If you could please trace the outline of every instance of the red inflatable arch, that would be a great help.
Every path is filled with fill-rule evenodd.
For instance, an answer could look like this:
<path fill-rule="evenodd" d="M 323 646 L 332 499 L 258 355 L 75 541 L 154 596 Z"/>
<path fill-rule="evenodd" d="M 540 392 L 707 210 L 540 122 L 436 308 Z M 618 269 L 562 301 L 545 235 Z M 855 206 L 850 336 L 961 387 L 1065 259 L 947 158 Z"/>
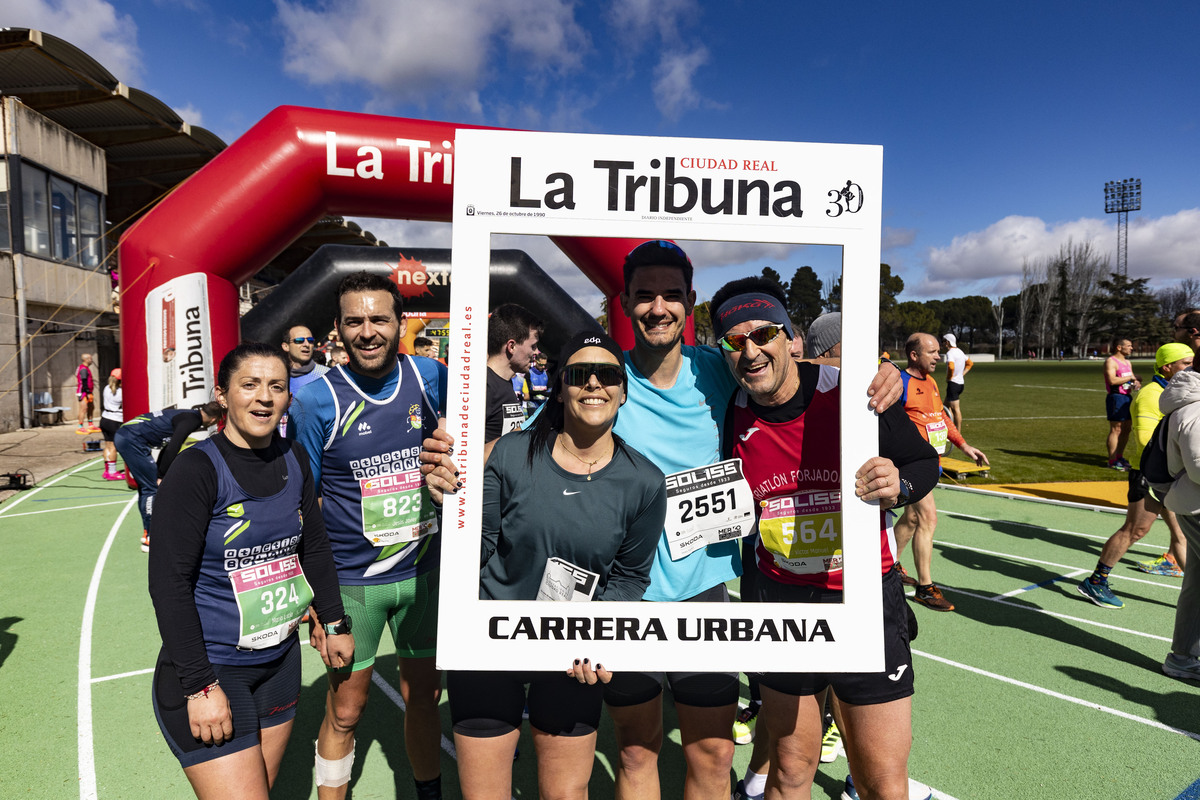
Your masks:
<path fill-rule="evenodd" d="M 123 388 L 126 420 L 148 410 L 175 405 L 190 406 L 210 399 L 216 363 L 239 342 L 237 286 L 251 277 L 324 214 L 443 221 L 451 219 L 454 135 L 457 128 L 480 127 L 296 107 L 278 107 L 166 198 L 126 233 L 120 244 L 122 362 L 126 367 Z M 609 324 L 621 346 L 632 347 L 630 328 L 614 299 L 622 287 L 621 265 L 625 253 L 641 240 L 563 237 L 554 241 L 609 298 Z"/>

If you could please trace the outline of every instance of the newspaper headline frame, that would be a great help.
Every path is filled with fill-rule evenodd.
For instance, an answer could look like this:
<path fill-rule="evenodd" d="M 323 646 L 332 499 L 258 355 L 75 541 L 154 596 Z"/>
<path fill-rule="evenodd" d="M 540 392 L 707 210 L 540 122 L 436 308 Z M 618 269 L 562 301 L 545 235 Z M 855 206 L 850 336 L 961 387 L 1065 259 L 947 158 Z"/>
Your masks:
<path fill-rule="evenodd" d="M 865 394 L 877 364 L 882 172 L 882 148 L 878 146 L 479 130 L 457 131 L 452 238 L 451 352 L 446 426 L 456 439 L 455 458 L 464 487 L 446 500 L 442 530 L 438 665 L 447 669 L 564 670 L 573 659 L 587 657 L 613 670 L 798 671 L 876 671 L 884 669 L 878 551 L 879 508 L 853 499 L 853 471 L 877 451 L 877 428 Z M 843 531 L 867 530 L 872 535 L 844 536 L 844 601 L 840 604 L 798 604 L 486 601 L 478 598 L 485 408 L 487 315 L 490 307 L 487 274 L 492 237 L 497 234 L 610 237 L 841 246 L 843 254 L 841 464 Z M 763 265 L 753 264 L 746 274 L 757 274 Z"/>

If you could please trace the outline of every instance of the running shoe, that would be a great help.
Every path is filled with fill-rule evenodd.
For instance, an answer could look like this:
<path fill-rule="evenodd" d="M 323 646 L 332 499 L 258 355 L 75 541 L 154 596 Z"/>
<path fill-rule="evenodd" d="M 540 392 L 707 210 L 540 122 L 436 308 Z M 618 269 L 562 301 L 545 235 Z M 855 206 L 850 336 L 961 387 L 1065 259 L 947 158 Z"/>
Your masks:
<path fill-rule="evenodd" d="M 89 424 L 86 433 L 94 433 L 101 432 L 101 429 L 93 424 Z"/>
<path fill-rule="evenodd" d="M 733 736 L 736 744 L 749 744 L 754 740 L 755 732 L 755 721 L 761 707 L 759 702 L 751 701 L 748 706 L 741 707 L 733 725 Z"/>
<path fill-rule="evenodd" d="M 1200 681 L 1200 659 L 1169 653 L 1162 666 L 1164 674 L 1174 678 L 1194 680 Z"/>
<path fill-rule="evenodd" d="M 840 756 L 845 754 L 842 737 L 836 723 L 831 723 L 822 740 L 822 747 L 820 757 L 821 763 L 830 763 L 836 760 Z"/>
<path fill-rule="evenodd" d="M 126 473 L 123 471 L 117 471 L 115 472 L 108 472 L 104 473 L 103 477 L 105 480 L 122 481 L 126 480 Z"/>
<path fill-rule="evenodd" d="M 941 591 L 935 584 L 931 584 L 928 589 L 918 588 L 912 599 L 917 602 L 931 609 L 946 612 L 952 611 L 956 608 L 952 603 L 945 599 Z"/>
<path fill-rule="evenodd" d="M 902 584 L 906 586 L 915 587 L 918 585 L 917 580 L 909 576 L 909 575 L 905 569 L 899 562 L 895 562 L 894 568 L 900 573 Z"/>
<path fill-rule="evenodd" d="M 1101 583 L 1093 583 L 1090 578 L 1082 580 L 1078 587 L 1078 592 L 1100 607 L 1118 609 L 1123 608 L 1123 601 L 1114 594 L 1106 581 Z"/>
<path fill-rule="evenodd" d="M 739 780 L 731 796 L 731 800 L 763 800 L 765 792 L 760 794 L 747 794 L 745 787 L 744 780 Z"/>
<path fill-rule="evenodd" d="M 85 435 L 90 431 L 86 427 L 81 425 L 77 427 L 75 433 L 79 435 Z"/>
<path fill-rule="evenodd" d="M 909 781 L 909 800 L 932 800 L 933 795 L 930 787 L 915 780 L 910 778 Z M 843 792 L 841 796 L 842 800 L 859 800 L 859 796 L 854 786 L 851 775 L 847 775 Z"/>
<path fill-rule="evenodd" d="M 1123 472 L 1127 471 L 1129 468 L 1122 458 L 1108 460 L 1107 465 L 1108 468 Z"/>
<path fill-rule="evenodd" d="M 1133 468 L 1130 462 L 1122 456 L 1117 458 L 1117 460 L 1124 468 L 1125 471 L 1129 471 L 1133 469 Z"/>
<path fill-rule="evenodd" d="M 1169 554 L 1166 553 L 1152 560 L 1136 563 L 1135 567 L 1144 573 L 1176 577 L 1182 577 L 1183 572 Z"/>
<path fill-rule="evenodd" d="M 150 548 L 150 542 L 148 532 L 144 530 L 143 535 L 141 541 L 141 548 L 142 552 L 148 553 Z"/>

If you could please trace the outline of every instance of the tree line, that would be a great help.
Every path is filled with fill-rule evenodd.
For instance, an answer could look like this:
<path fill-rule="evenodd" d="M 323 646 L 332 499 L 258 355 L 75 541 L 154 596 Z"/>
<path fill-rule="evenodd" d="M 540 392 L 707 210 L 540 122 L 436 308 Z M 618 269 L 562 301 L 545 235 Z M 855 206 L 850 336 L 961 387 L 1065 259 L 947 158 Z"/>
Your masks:
<path fill-rule="evenodd" d="M 992 353 L 1001 358 L 1075 358 L 1106 354 L 1113 337 L 1131 338 L 1138 353 L 1153 352 L 1159 345 L 1172 339 L 1171 321 L 1181 312 L 1200 305 L 1200 279 L 1186 278 L 1176 286 L 1154 292 L 1148 288 L 1149 277 L 1133 278 L 1110 271 L 1110 261 L 1089 242 L 1068 241 L 1053 255 L 1023 260 L 1019 292 L 994 299 L 977 294 L 941 300 L 901 300 L 905 282 L 885 263 L 880 265 L 880 346 L 897 355 L 910 333 L 921 331 L 938 337 L 953 332 L 962 348 L 973 353 Z M 841 310 L 841 274 L 821 278 L 811 266 L 801 266 L 786 283 L 774 268 L 764 267 L 761 274 L 785 288 L 789 317 L 803 331 L 822 313 Z M 707 303 L 700 303 L 694 314 L 698 342 L 715 342 Z"/>

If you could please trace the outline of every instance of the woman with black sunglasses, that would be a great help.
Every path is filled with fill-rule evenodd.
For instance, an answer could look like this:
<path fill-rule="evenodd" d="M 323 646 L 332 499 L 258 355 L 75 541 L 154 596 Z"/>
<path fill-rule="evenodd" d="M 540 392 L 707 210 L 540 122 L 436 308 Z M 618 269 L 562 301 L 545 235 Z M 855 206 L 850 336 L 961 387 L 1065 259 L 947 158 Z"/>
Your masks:
<path fill-rule="evenodd" d="M 500 437 L 484 470 L 480 599 L 517 600 L 639 600 L 649 584 L 649 572 L 667 511 L 663 473 L 612 433 L 612 426 L 625 399 L 627 378 L 620 347 L 607 335 L 592 332 L 577 334 L 564 346 L 547 403 L 530 429 Z M 584 658 L 575 660 L 565 674 L 558 672 L 450 672 L 448 684 L 462 792 L 467 800 L 511 798 L 511 764 L 526 703 L 536 748 L 541 796 L 586 798 L 602 704 L 602 685 L 612 676 L 600 663 Z"/>

